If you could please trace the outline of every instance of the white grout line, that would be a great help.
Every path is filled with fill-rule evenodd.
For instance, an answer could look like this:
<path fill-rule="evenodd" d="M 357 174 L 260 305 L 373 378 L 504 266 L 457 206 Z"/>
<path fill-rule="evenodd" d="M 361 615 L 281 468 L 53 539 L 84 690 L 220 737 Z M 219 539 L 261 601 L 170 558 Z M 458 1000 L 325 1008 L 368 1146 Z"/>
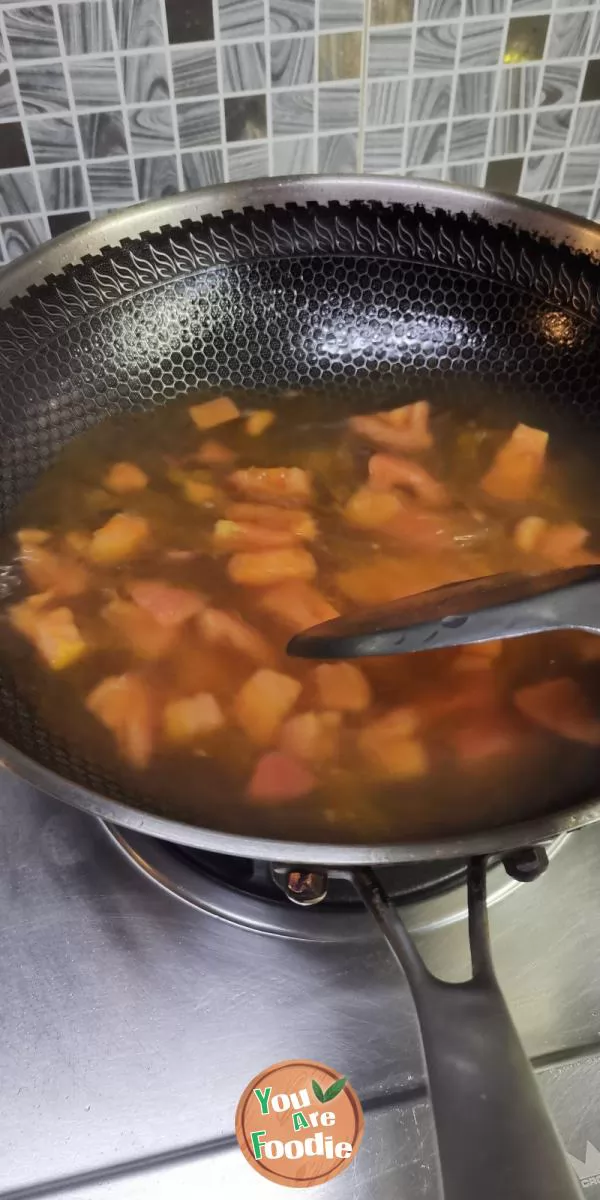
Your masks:
<path fill-rule="evenodd" d="M 171 47 L 169 42 L 166 6 L 165 0 L 158 0 L 161 16 L 166 66 L 166 76 L 168 88 L 174 137 L 174 150 L 176 165 L 178 188 L 180 192 L 185 189 L 179 130 L 177 116 L 171 55 Z"/>
<path fill-rule="evenodd" d="M 53 0 L 52 9 L 56 26 L 58 42 L 63 60 L 66 93 L 69 104 L 69 111 L 73 125 L 79 161 L 88 211 L 92 212 L 92 201 L 91 190 L 87 174 L 84 168 L 85 156 L 82 137 L 77 115 L 74 95 L 69 73 L 66 67 L 65 45 L 57 2 Z"/>
<path fill-rule="evenodd" d="M 448 174 L 454 113 L 458 83 L 460 58 L 462 46 L 464 19 L 464 8 L 465 0 L 461 0 L 461 19 L 458 24 L 454 62 L 452 70 L 452 79 L 447 118 L 447 128 L 444 143 L 442 166 L 442 179 L 447 180 Z"/>
<path fill-rule="evenodd" d="M 130 162 L 130 172 L 132 177 L 134 202 L 140 202 L 137 174 L 133 162 L 133 145 L 129 123 L 126 113 L 127 108 L 123 72 L 121 66 L 121 62 L 116 59 L 115 64 L 120 105 L 123 115 L 123 121 L 127 151 Z M 118 38 L 115 15 L 112 0 L 107 0 L 109 16 L 109 24 L 114 51 L 116 56 L 118 49 Z M 85 110 L 79 109 L 80 112 Z"/>
<path fill-rule="evenodd" d="M 417 24 L 414 20 L 411 24 L 411 39 L 409 51 L 409 62 L 406 77 L 406 107 L 405 116 L 403 124 L 403 133 L 401 162 L 398 166 L 403 176 L 406 172 L 409 163 L 409 156 L 408 152 L 409 142 L 409 122 L 411 114 L 412 102 L 412 97 L 416 50 L 416 36 Z"/>
<path fill-rule="evenodd" d="M 6 32 L 4 18 L 4 12 L 0 11 L 0 44 L 4 44 L 7 70 L 8 69 L 24 141 L 29 158 L 35 188 L 40 210 L 43 214 L 44 208 L 44 200 L 35 162 L 30 134 L 27 125 L 24 107 L 18 84 L 12 52 Z M 48 223 L 46 218 L 45 222 L 47 238 L 50 236 Z M 5 253 L 5 258 L 9 257 Z"/>
<path fill-rule="evenodd" d="M 359 101 L 359 120 L 357 146 L 357 170 L 361 175 L 364 171 L 365 136 L 367 123 L 368 85 L 368 67 L 369 33 L 371 25 L 371 15 L 372 7 L 371 0 L 363 0 L 363 24 L 361 54 L 361 67 Z"/>
<path fill-rule="evenodd" d="M 223 175 L 225 183 L 229 181 L 229 162 L 228 162 L 225 113 L 225 104 L 223 88 L 223 75 L 221 55 L 220 33 L 218 0 L 212 0 L 213 18 L 213 24 L 215 33 L 216 65 L 218 95 L 220 118 L 221 140 L 223 148 L 222 153 Z"/>

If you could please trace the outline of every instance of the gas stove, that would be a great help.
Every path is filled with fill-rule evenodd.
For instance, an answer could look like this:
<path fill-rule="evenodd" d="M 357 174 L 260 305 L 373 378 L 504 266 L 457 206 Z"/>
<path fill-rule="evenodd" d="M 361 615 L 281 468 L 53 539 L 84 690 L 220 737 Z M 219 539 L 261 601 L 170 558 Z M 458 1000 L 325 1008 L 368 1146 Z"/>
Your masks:
<path fill-rule="evenodd" d="M 50 1197 L 91 1200 L 193 1200 L 200 1196 L 243 1195 L 245 1200 L 273 1197 L 273 1185 L 249 1169 L 233 1137 L 234 1110 L 243 1088 L 261 1069 L 285 1058 L 316 1058 L 349 1077 L 363 1101 L 366 1125 L 362 1149 L 349 1171 L 310 1194 L 336 1200 L 442 1199 L 418 1032 L 409 991 L 370 917 L 338 883 L 314 909 L 292 906 L 259 864 L 192 854 L 127 830 L 116 830 L 40 794 L 5 771 L 0 778 L 0 912 L 0 1015 L 1 1143 L 0 1198 Z M 497 974 L 587 1196 L 600 1196 L 600 831 L 600 824 L 566 836 L 550 847 L 550 867 L 535 883 L 517 883 L 498 864 L 489 871 L 490 921 Z M 445 979 L 457 980 L 469 972 L 462 865 L 444 864 L 420 874 L 402 872 L 387 880 L 430 968 Z"/>

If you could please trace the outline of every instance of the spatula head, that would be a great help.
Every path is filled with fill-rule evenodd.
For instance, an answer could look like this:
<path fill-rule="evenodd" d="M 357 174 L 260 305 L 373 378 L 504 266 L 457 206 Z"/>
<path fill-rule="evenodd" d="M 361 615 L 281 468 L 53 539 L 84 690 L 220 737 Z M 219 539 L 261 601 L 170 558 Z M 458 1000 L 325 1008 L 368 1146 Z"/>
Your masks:
<path fill-rule="evenodd" d="M 288 645 L 288 654 L 310 658 L 331 659 L 407 653 L 519 636 L 559 628 L 589 628 L 582 610 L 582 603 L 589 610 L 589 586 L 594 585 L 600 620 L 600 566 L 555 571 L 538 575 L 500 574 L 454 583 L 402 598 L 382 607 L 334 619 L 309 629 L 294 637 Z"/>

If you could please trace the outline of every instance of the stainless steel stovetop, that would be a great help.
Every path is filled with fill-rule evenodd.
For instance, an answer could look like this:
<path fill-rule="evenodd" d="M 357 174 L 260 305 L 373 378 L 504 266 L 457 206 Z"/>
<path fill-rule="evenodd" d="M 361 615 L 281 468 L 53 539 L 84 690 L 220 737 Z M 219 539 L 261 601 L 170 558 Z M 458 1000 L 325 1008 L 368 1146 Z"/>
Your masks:
<path fill-rule="evenodd" d="M 175 896 L 141 871 L 100 823 L 39 794 L 5 772 L 0 779 L 0 1117 L 0 1198 L 67 1197 L 72 1200 L 186 1200 L 218 1195 L 270 1200 L 275 1190 L 248 1167 L 232 1137 L 234 1110 L 243 1087 L 261 1068 L 287 1057 L 315 1057 L 350 1077 L 365 1105 L 366 1132 L 356 1164 L 335 1181 L 313 1190 L 315 1200 L 411 1200 L 440 1197 L 433 1135 L 415 1017 L 404 981 L 367 917 L 303 911 L 287 925 L 287 936 L 267 936 L 252 929 L 260 924 L 281 933 L 281 918 L 272 904 L 247 899 L 240 907 L 241 928 Z M 498 869 L 490 882 L 493 947 L 500 980 L 569 1152 L 578 1159 L 586 1196 L 600 1196 L 600 827 L 570 835 L 555 851 L 548 872 L 535 883 L 513 887 Z M 462 894 L 453 892 L 409 909 L 409 920 L 429 965 L 448 980 L 467 974 L 467 956 Z M 203 908 L 227 912 L 237 905 L 226 889 L 212 883 L 201 891 Z M 138 837 L 133 849 L 163 876 L 170 858 Z M 178 872 L 178 887 L 188 890 L 185 867 Z"/>

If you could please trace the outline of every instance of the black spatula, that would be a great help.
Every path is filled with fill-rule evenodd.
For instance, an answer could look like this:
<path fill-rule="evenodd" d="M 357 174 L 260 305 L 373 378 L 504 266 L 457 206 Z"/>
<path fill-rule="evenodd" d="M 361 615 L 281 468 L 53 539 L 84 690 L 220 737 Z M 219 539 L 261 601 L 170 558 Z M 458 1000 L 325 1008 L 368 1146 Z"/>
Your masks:
<path fill-rule="evenodd" d="M 580 630 L 600 634 L 600 566 L 555 571 L 534 576 L 502 574 L 454 583 L 394 601 L 386 606 L 331 620 L 303 632 L 288 642 L 287 653 L 295 656 L 323 659 L 341 659 L 380 655 L 402 654 L 564 629 Z"/>

